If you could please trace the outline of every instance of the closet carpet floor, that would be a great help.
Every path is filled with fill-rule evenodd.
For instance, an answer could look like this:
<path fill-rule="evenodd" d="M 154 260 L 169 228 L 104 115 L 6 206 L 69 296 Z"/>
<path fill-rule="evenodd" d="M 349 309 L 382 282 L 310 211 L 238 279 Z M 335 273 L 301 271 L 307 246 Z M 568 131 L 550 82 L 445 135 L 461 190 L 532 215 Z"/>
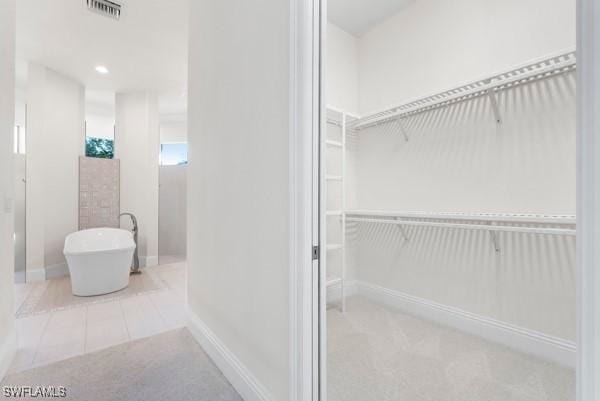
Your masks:
<path fill-rule="evenodd" d="M 354 296 L 347 299 L 346 313 L 342 315 L 338 308 L 330 307 L 327 313 L 327 326 L 328 336 L 327 349 L 328 401 L 567 401 L 575 399 L 575 375 L 573 370 L 558 366 L 461 332 L 426 321 L 372 302 L 360 296 Z"/>
<path fill-rule="evenodd" d="M 127 343 L 93 353 L 80 356 L 6 377 L 0 386 L 65 386 L 67 397 L 58 399 L 82 401 L 243 401 L 239 395 L 208 356 L 193 338 L 187 329 L 183 328 Z M 19 400 L 38 400 L 43 397 L 24 397 Z"/>

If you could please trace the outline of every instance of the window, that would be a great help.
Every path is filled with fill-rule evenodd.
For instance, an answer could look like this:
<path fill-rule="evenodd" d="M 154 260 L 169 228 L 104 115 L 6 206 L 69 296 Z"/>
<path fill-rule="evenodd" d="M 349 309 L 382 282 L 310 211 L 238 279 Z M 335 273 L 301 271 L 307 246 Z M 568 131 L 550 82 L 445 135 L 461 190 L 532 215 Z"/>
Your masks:
<path fill-rule="evenodd" d="M 115 139 L 114 135 L 115 129 L 114 116 L 96 115 L 87 115 L 85 123 L 85 157 L 91 157 L 109 159 L 114 159 Z"/>
<path fill-rule="evenodd" d="M 86 137 L 86 157 L 92 157 L 110 159 L 114 159 L 114 140 L 112 139 L 101 138 L 91 137 Z"/>
<path fill-rule="evenodd" d="M 187 143 L 164 143 L 166 144 L 161 144 L 160 165 L 164 166 L 177 165 L 183 165 L 187 164 Z"/>

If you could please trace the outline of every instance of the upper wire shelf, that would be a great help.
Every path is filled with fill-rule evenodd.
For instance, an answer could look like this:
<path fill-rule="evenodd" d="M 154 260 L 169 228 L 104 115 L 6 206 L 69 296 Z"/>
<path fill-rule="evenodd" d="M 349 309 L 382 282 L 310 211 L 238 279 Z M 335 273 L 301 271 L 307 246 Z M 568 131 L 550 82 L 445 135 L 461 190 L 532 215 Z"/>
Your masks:
<path fill-rule="evenodd" d="M 455 213 L 439 212 L 435 213 L 421 212 L 393 211 L 379 210 L 346 210 L 345 215 L 351 217 L 382 217 L 416 219 L 430 219 L 451 220 L 470 221 L 508 223 L 535 224 L 572 225 L 576 224 L 576 217 L 573 215 L 546 215 L 540 214 L 518 213 L 513 214 L 505 213 Z"/>
<path fill-rule="evenodd" d="M 491 96 L 497 121 L 501 122 L 496 105 L 495 94 L 500 91 L 537 80 L 571 71 L 576 68 L 576 55 L 574 51 L 564 53 L 533 62 L 505 72 L 439 93 L 412 101 L 392 108 L 357 119 L 349 123 L 353 129 L 360 130 L 381 124 L 399 120 L 417 114 L 483 96 Z"/>

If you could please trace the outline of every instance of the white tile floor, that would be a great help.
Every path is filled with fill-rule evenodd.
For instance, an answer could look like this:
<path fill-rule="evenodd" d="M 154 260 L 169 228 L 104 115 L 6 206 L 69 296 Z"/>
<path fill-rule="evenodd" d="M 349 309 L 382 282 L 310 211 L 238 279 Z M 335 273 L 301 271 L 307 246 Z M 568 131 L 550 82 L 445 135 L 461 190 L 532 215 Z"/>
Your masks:
<path fill-rule="evenodd" d="M 166 289 L 145 293 L 127 298 L 98 303 L 16 319 L 18 342 L 18 351 L 10 371 L 14 373 L 105 348 L 172 329 L 185 326 L 186 318 L 185 283 L 185 265 L 181 263 L 150 268 L 145 274 L 155 274 L 168 285 Z M 25 299 L 30 289 L 25 285 L 17 285 L 15 290 L 16 300 L 15 311 Z"/>

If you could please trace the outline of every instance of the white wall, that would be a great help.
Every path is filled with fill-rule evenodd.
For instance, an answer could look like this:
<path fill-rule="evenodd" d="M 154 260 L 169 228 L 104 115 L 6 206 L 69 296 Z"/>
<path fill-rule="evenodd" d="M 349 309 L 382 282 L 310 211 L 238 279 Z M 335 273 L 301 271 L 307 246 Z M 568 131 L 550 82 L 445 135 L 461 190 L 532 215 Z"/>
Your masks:
<path fill-rule="evenodd" d="M 358 115 L 359 109 L 359 76 L 358 39 L 331 23 L 327 23 L 325 63 L 326 67 L 325 78 L 326 103 L 328 107 Z"/>
<path fill-rule="evenodd" d="M 14 297 L 13 279 L 14 275 L 14 260 L 12 235 L 14 216 L 12 211 L 14 178 L 13 167 L 13 131 L 15 108 L 14 92 L 15 88 L 15 32 L 16 4 L 14 0 L 0 1 L 0 52 L 2 56 L 0 60 L 0 382 L 4 376 L 10 364 L 16 348 L 16 338 L 14 328 L 14 313 L 13 309 Z"/>
<path fill-rule="evenodd" d="M 357 199 L 359 209 L 396 209 L 401 205 L 403 210 L 439 212 L 465 212 L 575 214 L 575 101 L 576 81 L 574 72 L 569 74 L 501 93 L 498 99 L 503 122 L 500 126 L 495 123 L 489 99 L 485 97 L 411 118 L 404 123 L 410 139 L 407 143 L 393 123 L 361 131 L 358 135 Z"/>
<path fill-rule="evenodd" d="M 347 162 L 350 206 L 360 209 L 383 209 L 434 212 L 475 212 L 575 214 L 575 74 L 569 74 L 503 92 L 498 99 L 504 123 L 496 125 L 488 98 L 482 98 L 412 117 L 405 123 L 410 139 L 407 143 L 394 125 L 385 125 L 349 134 Z M 575 339 L 575 242 L 572 238 L 503 233 L 499 235 L 500 253 L 494 252 L 488 232 L 481 232 L 414 227 L 407 230 L 411 241 L 405 243 L 397 227 L 368 224 L 350 224 L 349 229 L 349 277 L 486 316 L 521 327 L 570 340 Z M 542 1 L 419 0 L 359 38 L 360 111 L 362 115 L 418 97 L 447 89 L 546 55 L 575 48 L 575 2 L 570 0 Z"/>
<path fill-rule="evenodd" d="M 290 13 L 288 1 L 268 0 L 257 3 L 240 0 L 215 1 L 201 0 L 190 3 L 190 23 L 188 115 L 189 132 L 188 201 L 188 309 L 193 322 L 200 320 L 246 369 L 273 400 L 287 400 L 289 396 L 289 233 L 290 229 L 289 188 L 289 45 Z"/>
<path fill-rule="evenodd" d="M 168 122 L 161 122 L 160 127 L 160 143 L 180 143 L 187 142 L 187 121 L 170 121 Z"/>
<path fill-rule="evenodd" d="M 556 214 L 575 214 L 575 75 L 570 74 L 503 92 L 499 101 L 504 124 L 496 126 L 488 100 L 484 98 L 411 118 L 406 125 L 410 138 L 407 143 L 392 124 L 364 130 L 357 135 L 358 145 L 351 150 L 355 154 L 358 209 L 439 212 L 478 212 Z M 354 278 L 490 317 L 522 327 L 570 340 L 575 340 L 575 238 L 507 233 L 499 233 L 500 253 L 495 253 L 488 232 L 408 227 L 409 242 L 405 243 L 397 227 L 361 223 L 357 229 L 349 228 L 358 257 L 352 260 Z"/>
<path fill-rule="evenodd" d="M 388 108 L 412 99 L 451 88 L 459 84 L 474 80 L 554 52 L 575 49 L 575 0 L 508 0 L 504 1 L 488 0 L 420 0 L 409 4 L 405 9 L 363 35 L 359 40 L 360 108 L 361 115 Z"/>
<path fill-rule="evenodd" d="M 16 100 L 15 105 L 15 125 L 19 125 L 24 127 L 26 122 L 26 104 L 24 100 Z"/>
<path fill-rule="evenodd" d="M 86 136 L 89 137 L 110 139 L 114 139 L 114 132 L 115 120 L 114 115 L 90 114 L 86 112 Z"/>
<path fill-rule="evenodd" d="M 84 89 L 81 84 L 43 66 L 30 63 L 28 79 L 27 110 L 27 198 L 26 206 L 27 214 L 27 266 L 28 274 L 40 268 L 59 267 L 64 270 L 65 261 L 63 253 L 65 235 L 78 230 L 78 157 L 84 153 Z"/>
<path fill-rule="evenodd" d="M 160 182 L 159 205 L 159 257 L 171 256 L 181 259 L 185 259 L 186 253 L 187 229 L 187 193 L 186 189 L 187 177 L 187 165 L 176 165 L 174 166 L 159 166 L 160 174 L 159 178 Z"/>
<path fill-rule="evenodd" d="M 110 139 L 114 139 L 115 113 L 115 93 L 110 91 L 94 90 L 86 89 L 85 97 L 86 127 L 86 135 L 90 137 Z"/>
<path fill-rule="evenodd" d="M 139 227 L 138 248 L 141 264 L 152 265 L 158 263 L 158 189 L 159 133 L 158 104 L 156 95 L 148 93 L 116 93 L 116 116 L 115 157 L 120 159 L 121 169 L 121 200 L 120 207 L 122 212 L 130 212 L 136 215 Z M 129 218 L 123 217 L 121 221 L 121 227 L 130 227 Z"/>

